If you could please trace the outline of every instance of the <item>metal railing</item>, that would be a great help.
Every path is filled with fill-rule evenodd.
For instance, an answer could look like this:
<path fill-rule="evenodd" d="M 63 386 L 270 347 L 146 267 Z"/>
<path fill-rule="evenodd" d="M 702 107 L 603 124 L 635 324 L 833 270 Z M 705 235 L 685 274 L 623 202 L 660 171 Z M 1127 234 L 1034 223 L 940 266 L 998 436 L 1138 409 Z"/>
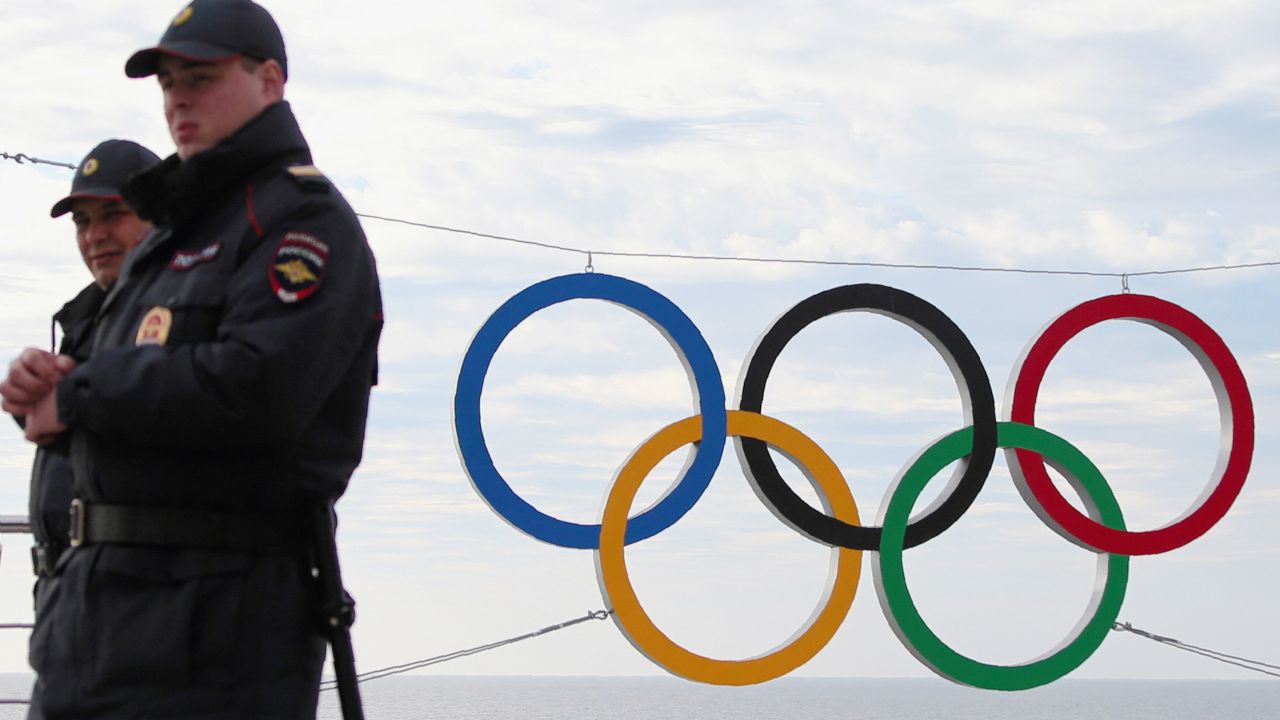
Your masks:
<path fill-rule="evenodd" d="M 24 515 L 0 515 L 0 534 L 30 534 L 31 530 L 28 516 Z"/>
<path fill-rule="evenodd" d="M 31 534 L 31 529 L 29 519 L 27 515 L 0 515 L 0 534 Z M 28 630 L 32 629 L 33 625 L 29 623 L 0 623 L 0 630 L 9 630 L 13 629 Z M 29 705 L 29 699 L 7 698 L 0 698 L 0 705 Z M 0 558 L 3 558 L 3 544 L 0 544 Z"/>

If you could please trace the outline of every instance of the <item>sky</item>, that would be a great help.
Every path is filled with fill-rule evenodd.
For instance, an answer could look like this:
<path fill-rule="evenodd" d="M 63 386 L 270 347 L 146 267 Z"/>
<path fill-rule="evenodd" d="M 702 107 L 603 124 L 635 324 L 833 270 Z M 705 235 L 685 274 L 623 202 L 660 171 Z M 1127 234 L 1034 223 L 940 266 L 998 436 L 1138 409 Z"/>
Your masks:
<path fill-rule="evenodd" d="M 1159 275 L 1144 272 L 1280 261 L 1280 49 L 1280 9 L 1262 0 L 1073 2 L 485 2 L 422 5 L 314 0 L 267 3 L 285 33 L 291 74 L 286 91 L 317 161 L 358 212 L 590 251 L 592 269 L 643 283 L 681 307 L 713 351 L 731 408 L 744 358 L 774 319 L 811 294 L 851 283 L 882 283 L 920 296 L 950 316 L 979 352 L 1002 413 L 1012 366 L 1043 326 L 1080 303 L 1129 289 L 1183 306 L 1215 330 L 1237 358 L 1251 389 L 1258 431 L 1250 478 L 1230 513 L 1201 539 L 1166 554 L 1134 559 L 1120 621 L 1190 643 L 1276 664 L 1280 488 L 1280 344 L 1271 315 L 1280 297 L 1277 266 Z M 363 224 L 379 264 L 387 316 L 363 462 L 338 506 L 345 580 L 359 604 L 355 640 L 361 670 L 416 660 L 521 634 L 603 608 L 592 552 L 548 546 L 510 527 L 472 489 L 454 448 L 451 409 L 459 365 L 473 335 L 500 304 L 535 282 L 585 270 L 587 255 L 366 218 Z M 640 317 L 605 302 L 576 300 L 535 313 L 502 344 L 484 384 L 484 432 L 498 468 L 515 490 L 543 511 L 577 522 L 596 522 L 615 474 L 635 448 L 665 426 L 695 413 L 689 381 L 669 343 Z M 1131 528 L 1154 530 L 1195 505 L 1214 469 L 1222 426 L 1215 394 L 1196 358 L 1173 337 L 1145 324 L 1115 320 L 1083 331 L 1049 366 L 1036 423 L 1080 448 L 1109 480 Z M 626 550 L 628 573 L 650 618 L 677 642 L 708 657 L 748 658 L 787 642 L 821 601 L 832 552 L 781 524 L 751 491 L 730 448 L 704 497 L 674 527 Z M 783 351 L 768 385 L 764 411 L 809 435 L 839 466 L 867 523 L 876 519 L 891 481 L 920 450 L 964 424 L 961 397 L 942 357 L 913 329 L 882 316 L 848 312 L 810 325 Z M 179 3 L 0 0 L 1 151 L 73 163 L 105 137 L 125 137 L 171 154 L 155 81 L 126 79 L 124 59 L 157 40 Z M 905 556 L 907 579 L 923 617 L 955 649 L 987 662 L 1020 663 L 1049 651 L 1076 625 L 1093 592 L 1095 556 L 1057 537 L 1020 499 L 1001 456 L 976 503 L 951 530 Z M 0 356 L 48 343 L 48 317 L 88 281 L 67 220 L 47 217 L 72 178 L 66 168 L 1 161 Z M 593 622 L 431 669 L 445 674 L 662 675 L 610 622 Z M 834 638 L 796 676 L 916 677 L 930 674 L 897 640 L 876 598 L 867 554 L 855 603 Z M 1115 632 L 1072 677 L 1243 678 L 1249 673 Z M 1111 275 L 1056 275 L 619 257 L 614 252 L 1076 271 Z M 24 513 L 31 450 L 14 427 L 0 431 L 0 514 Z M 25 536 L 1 537 L 0 610 L 9 622 L 30 617 Z M 636 506 L 659 499 L 686 459 L 680 450 L 649 475 Z M 0 672 L 25 670 L 25 642 L 16 635 L 0 641 Z M 800 471 L 779 460 L 789 481 L 816 505 Z"/>

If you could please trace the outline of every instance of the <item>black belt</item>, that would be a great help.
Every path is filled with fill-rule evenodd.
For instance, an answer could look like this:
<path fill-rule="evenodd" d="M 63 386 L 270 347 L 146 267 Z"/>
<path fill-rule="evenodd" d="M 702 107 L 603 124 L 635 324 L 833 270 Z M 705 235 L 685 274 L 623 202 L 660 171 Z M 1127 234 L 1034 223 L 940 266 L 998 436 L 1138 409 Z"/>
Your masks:
<path fill-rule="evenodd" d="M 33 571 L 35 575 L 42 578 L 51 576 L 54 568 L 63 551 L 68 547 L 64 544 L 38 543 L 31 548 Z"/>
<path fill-rule="evenodd" d="M 239 551 L 259 553 L 292 553 L 301 551 L 305 546 L 301 519 L 259 513 L 175 508 L 90 504 L 77 499 L 71 503 L 70 545 L 74 548 L 89 544 L 106 543 L 161 547 Z"/>

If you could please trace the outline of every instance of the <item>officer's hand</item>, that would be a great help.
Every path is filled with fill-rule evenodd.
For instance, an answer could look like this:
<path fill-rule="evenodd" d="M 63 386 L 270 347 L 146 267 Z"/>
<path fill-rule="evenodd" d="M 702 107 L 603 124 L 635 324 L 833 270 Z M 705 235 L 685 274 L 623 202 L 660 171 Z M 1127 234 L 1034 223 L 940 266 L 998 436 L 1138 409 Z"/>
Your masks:
<path fill-rule="evenodd" d="M 29 441 L 41 445 L 51 442 L 61 433 L 66 430 L 66 426 L 59 422 L 57 408 L 57 392 L 49 392 L 40 398 L 26 415 L 25 436 Z"/>
<path fill-rule="evenodd" d="M 52 391 L 56 383 L 76 365 L 71 358 L 59 356 L 36 348 L 27 348 L 10 364 L 8 375 L 0 384 L 0 408 L 15 415 L 27 415 L 40 398 Z"/>

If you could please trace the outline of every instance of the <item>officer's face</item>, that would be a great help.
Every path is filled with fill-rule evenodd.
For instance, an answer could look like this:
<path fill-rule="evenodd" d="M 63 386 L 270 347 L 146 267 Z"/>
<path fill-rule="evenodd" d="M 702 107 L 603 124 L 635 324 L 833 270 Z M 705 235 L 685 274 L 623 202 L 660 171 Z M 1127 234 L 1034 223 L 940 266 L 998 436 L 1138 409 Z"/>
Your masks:
<path fill-rule="evenodd" d="M 104 289 L 110 288 L 117 280 L 126 255 L 150 230 L 152 226 L 138 217 L 127 205 L 120 201 L 82 198 L 72 201 L 71 216 L 76 228 L 76 237 L 79 250 L 96 283 Z"/>
<path fill-rule="evenodd" d="M 217 62 L 194 62 L 170 56 L 160 58 L 157 77 L 163 92 L 165 117 L 179 157 L 184 160 L 217 144 L 253 119 L 267 107 L 281 98 L 283 82 L 278 64 L 273 61 L 262 62 L 249 71 L 238 58 Z"/>

